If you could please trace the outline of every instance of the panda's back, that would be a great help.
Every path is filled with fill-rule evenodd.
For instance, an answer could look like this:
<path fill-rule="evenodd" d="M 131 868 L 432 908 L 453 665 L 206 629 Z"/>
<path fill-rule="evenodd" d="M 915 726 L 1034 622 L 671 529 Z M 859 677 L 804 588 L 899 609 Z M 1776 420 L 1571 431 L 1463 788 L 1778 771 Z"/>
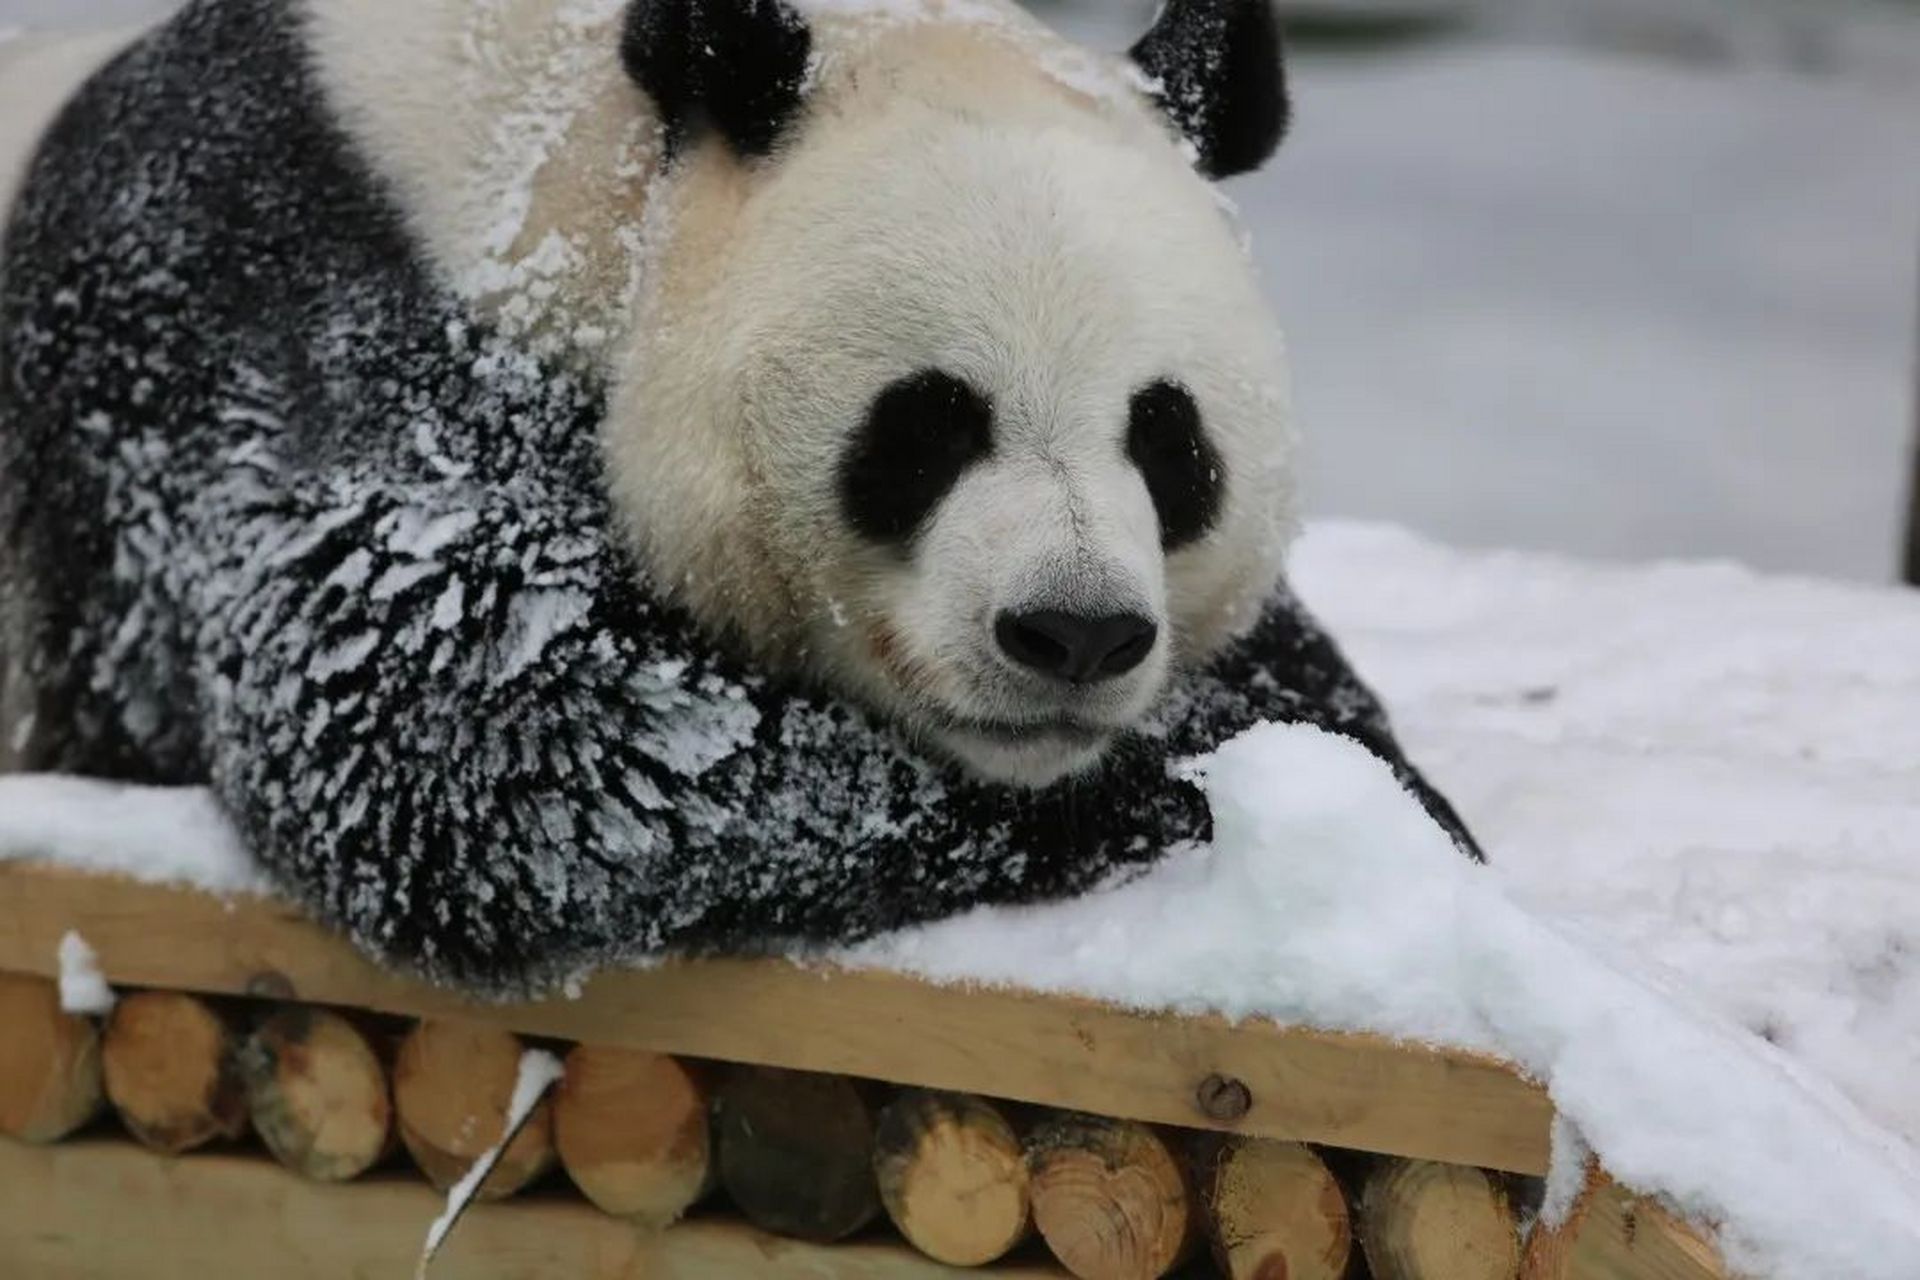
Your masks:
<path fill-rule="evenodd" d="M 171 781 L 203 776 L 189 629 L 207 563 L 231 551 L 235 522 L 204 518 L 209 492 L 231 482 L 234 463 L 270 440 L 280 483 L 291 465 L 319 471 L 345 457 L 378 449 L 400 406 L 374 389 L 407 387 L 413 396 L 456 396 L 420 370 L 447 377 L 445 311 L 391 201 L 335 125 L 307 62 L 298 12 L 290 0 L 195 0 L 90 76 L 42 132 L 10 210 L 0 274 L 0 538 L 7 551 L 1 644 L 10 673 L 0 699 L 13 764 Z"/>

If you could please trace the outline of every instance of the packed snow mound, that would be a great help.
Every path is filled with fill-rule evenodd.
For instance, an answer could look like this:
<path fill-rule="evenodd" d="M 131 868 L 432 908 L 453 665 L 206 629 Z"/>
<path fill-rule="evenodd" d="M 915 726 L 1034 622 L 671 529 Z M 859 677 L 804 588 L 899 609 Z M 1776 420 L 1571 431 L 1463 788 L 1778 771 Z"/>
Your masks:
<path fill-rule="evenodd" d="M 1610 566 L 1514 552 L 1460 552 L 1385 525 L 1313 524 L 1292 557 L 1293 578 L 1391 708 L 1404 745 L 1467 817 L 1511 897 L 1607 954 L 1660 975 L 1840 1086 L 1877 1121 L 1920 1143 L 1920 701 L 1920 592 L 1764 576 L 1725 562 Z"/>
<path fill-rule="evenodd" d="M 1920 1163 L 1910 1149 L 1763 1041 L 1589 951 L 1512 902 L 1495 873 L 1465 862 L 1389 772 L 1353 743 L 1306 726 L 1265 725 L 1241 735 L 1200 766 L 1216 822 L 1215 839 L 1144 876 L 1064 906 L 985 910 L 851 950 L 846 960 L 951 981 L 982 981 L 1085 994 L 1142 1006 L 1217 1010 L 1491 1050 L 1518 1063 L 1548 1087 L 1567 1129 L 1555 1159 L 1579 1162 L 1589 1147 L 1622 1182 L 1665 1195 L 1692 1218 L 1719 1223 L 1730 1262 L 1755 1276 L 1909 1280 L 1920 1272 Z"/>

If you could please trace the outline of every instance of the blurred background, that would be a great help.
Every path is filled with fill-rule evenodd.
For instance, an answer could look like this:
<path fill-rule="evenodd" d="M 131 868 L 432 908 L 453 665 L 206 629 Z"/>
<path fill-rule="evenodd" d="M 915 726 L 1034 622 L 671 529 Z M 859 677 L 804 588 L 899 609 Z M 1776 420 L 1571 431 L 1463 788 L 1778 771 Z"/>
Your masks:
<path fill-rule="evenodd" d="M 1610 558 L 1728 557 L 1769 569 L 1885 582 L 1897 576 L 1915 470 L 1916 313 L 1920 308 L 1920 0 L 1290 0 L 1296 131 L 1268 171 L 1230 184 L 1292 346 L 1299 416 L 1309 450 L 1306 491 L 1313 514 L 1391 519 L 1455 543 L 1549 549 Z M 1096 46 L 1122 49 L 1147 27 L 1148 0 L 1030 0 L 1045 19 Z M 0 28 L 91 25 L 166 9 L 157 0 L 0 0 Z"/>

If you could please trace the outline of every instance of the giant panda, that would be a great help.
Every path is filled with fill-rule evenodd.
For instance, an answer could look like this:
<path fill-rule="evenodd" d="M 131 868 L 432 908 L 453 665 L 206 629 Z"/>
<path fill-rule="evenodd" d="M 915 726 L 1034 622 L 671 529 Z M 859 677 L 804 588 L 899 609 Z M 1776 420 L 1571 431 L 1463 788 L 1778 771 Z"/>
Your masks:
<path fill-rule="evenodd" d="M 1002 0 L 194 0 L 87 77 L 47 125 L 21 172 L 0 255 L 0 724 L 12 766 L 211 787 L 284 889 L 377 958 L 476 989 L 523 990 L 657 951 L 843 941 L 972 906 L 1075 892 L 1208 833 L 1206 806 L 1178 764 L 1259 719 L 1306 719 L 1358 738 L 1395 767 L 1471 855 L 1472 838 L 1398 751 L 1377 702 L 1282 582 L 1296 471 L 1281 342 L 1217 180 L 1261 165 L 1288 125 L 1278 34 L 1269 0 L 1172 0 L 1123 58 L 1072 47 Z"/>

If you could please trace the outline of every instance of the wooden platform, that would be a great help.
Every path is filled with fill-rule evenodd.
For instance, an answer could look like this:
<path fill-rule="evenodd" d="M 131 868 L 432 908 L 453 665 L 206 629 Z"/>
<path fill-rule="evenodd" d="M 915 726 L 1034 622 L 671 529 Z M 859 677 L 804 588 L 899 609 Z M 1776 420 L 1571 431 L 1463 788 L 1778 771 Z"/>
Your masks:
<path fill-rule="evenodd" d="M 210 1153 L 170 1161 L 118 1140 L 82 1140 L 45 1148 L 0 1142 L 0 1274 L 12 1280 L 75 1280 L 122 1276 L 142 1280 L 340 1280 L 356 1277 L 404 1279 L 444 1198 L 420 1180 L 392 1175 L 335 1187 L 312 1184 L 260 1157 Z M 573 1198 L 525 1198 L 483 1206 L 468 1216 L 435 1263 L 434 1276 L 471 1280 L 896 1280 L 935 1280 L 972 1274 L 1000 1280 L 1060 1280 L 1060 1271 L 1045 1263 L 1001 1263 L 985 1274 L 941 1266 L 896 1243 L 877 1240 L 818 1246 L 778 1239 L 734 1221 L 693 1219 L 665 1233 L 644 1233 Z"/>
<path fill-rule="evenodd" d="M 654 1061 L 704 1084 L 688 1112 L 700 1133 L 689 1191 L 658 1219 L 612 1217 L 567 1188 L 591 1185 L 583 1165 L 534 1172 L 519 1197 L 472 1207 L 432 1263 L 435 1280 L 675 1278 L 910 1280 L 964 1274 L 935 1260 L 995 1259 L 982 1276 L 1123 1280 L 1172 1274 L 1338 1280 L 1365 1250 L 1377 1280 L 1729 1280 L 1707 1234 L 1594 1171 L 1570 1220 L 1525 1236 L 1523 1203 L 1537 1203 L 1553 1114 L 1546 1092 L 1508 1065 L 1474 1053 L 1248 1021 L 1143 1013 L 1092 1001 L 767 960 L 684 963 L 594 977 L 574 997 L 519 1004 L 481 1003 L 384 972 L 283 904 L 259 897 L 225 898 L 25 863 L 0 863 L 0 972 L 19 1026 L 61 1026 L 80 1056 L 44 1057 L 0 1131 L 55 1145 L 0 1138 L 0 1279 L 404 1276 L 443 1200 L 381 1136 L 390 1095 L 412 1163 L 447 1186 L 478 1152 L 436 1176 L 404 1111 L 410 1095 L 438 1107 L 448 1076 L 420 1095 L 406 1050 L 436 1028 L 439 1043 L 507 1042 L 507 1074 L 524 1043 Z M 972 1172 L 934 1183 L 913 1212 L 860 1217 L 805 1244 L 715 1213 L 716 1203 L 770 1229 L 808 1237 L 808 1229 L 762 1214 L 736 1181 L 730 1136 L 708 1145 L 706 1123 L 755 1143 L 742 1090 L 768 1078 L 816 1083 L 865 1121 L 874 1100 L 965 1096 L 1019 1118 L 1020 1132 L 1003 1128 L 1021 1201 L 991 1250 L 960 1257 L 920 1230 L 973 1192 Z M 274 1119 L 250 1096 L 257 1137 L 216 1139 L 182 1157 L 148 1130 L 113 1071 L 139 1048 L 132 1008 L 203 1007 L 217 1025 L 255 1029 L 208 1061 L 207 1089 L 227 1087 L 228 1063 L 253 1062 L 265 1028 L 289 1017 L 362 1027 L 381 1045 L 369 1095 L 380 1110 L 357 1180 L 327 1184 L 268 1137 Z M 86 940 L 122 1000 L 107 1025 L 63 1012 L 51 983 L 69 930 Z M 906 1151 L 870 1129 L 841 1153 L 859 1170 Z M 780 1173 L 786 1135 L 769 1146 L 772 1173 L 798 1188 L 822 1185 L 808 1161 L 837 1153 L 810 1147 L 794 1175 Z M 1127 1252 L 1161 1212 L 1177 1215 L 1150 1264 Z M 38 1107 L 37 1081 L 73 1090 L 84 1111 Z M 617 1128 L 653 1104 L 626 1092 L 599 1119 Z M 1383 1276 L 1377 1245 L 1428 1259 Z M 790 1095 L 764 1117 L 814 1114 Z M 440 1055 L 455 1066 L 477 1060 L 462 1046 Z M 575 1051 L 559 1091 L 575 1085 Z M 101 1109 L 101 1060 L 112 1108 Z M 690 1203 L 696 1216 L 664 1229 Z"/>
<path fill-rule="evenodd" d="M 1219 1018 L 1152 1016 L 1084 1000 L 942 986 L 884 973 L 804 969 L 782 961 L 714 961 L 603 975 L 586 983 L 578 998 L 519 1005 L 483 1005 L 383 972 L 287 906 L 264 899 L 218 897 L 18 863 L 0 865 L 0 970 L 57 976 L 59 938 L 74 929 L 95 949 L 105 975 L 116 984 L 290 999 L 416 1016 L 456 1017 L 502 1024 L 521 1033 L 636 1047 L 675 1054 L 852 1075 L 1094 1112 L 1113 1117 L 1297 1140 L 1529 1174 L 1547 1170 L 1552 1107 L 1544 1091 L 1509 1066 L 1475 1054 Z M 1200 1103 L 1201 1087 L 1212 1079 L 1243 1084 L 1252 1104 L 1239 1119 L 1221 1120 Z"/>

